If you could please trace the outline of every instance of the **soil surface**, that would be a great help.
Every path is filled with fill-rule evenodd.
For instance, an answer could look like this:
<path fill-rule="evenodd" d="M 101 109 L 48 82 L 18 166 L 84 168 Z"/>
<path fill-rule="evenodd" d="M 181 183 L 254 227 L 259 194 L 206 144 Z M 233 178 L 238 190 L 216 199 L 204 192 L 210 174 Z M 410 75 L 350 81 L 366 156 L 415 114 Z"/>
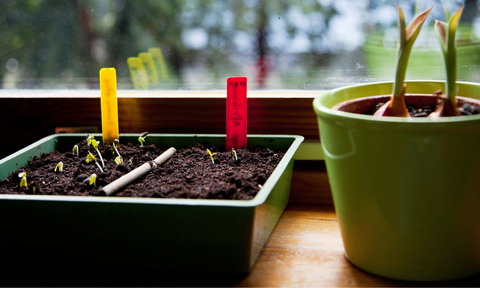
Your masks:
<path fill-rule="evenodd" d="M 421 107 L 413 105 L 407 105 L 408 111 L 411 117 L 426 117 L 436 109 L 436 105 L 430 105 Z M 479 114 L 480 112 L 479 108 L 476 106 L 468 103 L 464 103 L 461 107 L 457 107 L 462 115 L 472 115 Z M 368 115 L 372 115 L 386 102 L 380 102 L 374 107 L 370 110 L 364 112 L 363 114 Z"/>
<path fill-rule="evenodd" d="M 236 150 L 237 161 L 231 151 L 225 152 L 218 151 L 217 147 L 207 147 L 213 154 L 213 164 L 206 147 L 200 144 L 184 149 L 178 149 L 170 159 L 146 175 L 133 182 L 112 196 L 123 197 L 150 197 L 173 198 L 212 199 L 227 199 L 246 200 L 253 199 L 282 158 L 284 153 L 270 149 L 255 146 Z M 100 158 L 92 146 L 83 141 L 79 145 L 79 155 L 71 151 L 64 153 L 56 151 L 37 156 L 24 167 L 17 170 L 4 180 L 0 182 L 0 194 L 74 195 L 91 196 L 98 196 L 100 188 L 147 162 L 151 161 L 164 152 L 153 145 L 146 145 L 142 147 L 138 144 L 118 144 L 117 148 L 123 159 L 121 164 L 116 164 L 115 159 L 117 155 L 112 145 L 98 145 L 105 164 L 103 174 L 94 162 L 86 163 L 86 157 L 90 151 L 101 167 Z M 26 172 L 28 188 L 20 187 L 19 173 Z M 96 184 L 90 184 L 88 179 L 93 174 L 97 175 Z M 63 172 L 54 171 L 59 162 L 63 162 Z"/>

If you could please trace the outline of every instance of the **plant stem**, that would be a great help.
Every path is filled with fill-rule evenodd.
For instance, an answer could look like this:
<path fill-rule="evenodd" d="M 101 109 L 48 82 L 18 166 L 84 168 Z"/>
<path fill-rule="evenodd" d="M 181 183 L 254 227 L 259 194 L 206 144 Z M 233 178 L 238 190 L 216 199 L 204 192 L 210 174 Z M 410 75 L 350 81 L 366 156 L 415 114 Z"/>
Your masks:
<path fill-rule="evenodd" d="M 98 154 L 102 164 L 103 169 L 105 166 L 103 159 L 101 155 L 101 154 L 98 149 L 96 149 L 97 153 Z"/>

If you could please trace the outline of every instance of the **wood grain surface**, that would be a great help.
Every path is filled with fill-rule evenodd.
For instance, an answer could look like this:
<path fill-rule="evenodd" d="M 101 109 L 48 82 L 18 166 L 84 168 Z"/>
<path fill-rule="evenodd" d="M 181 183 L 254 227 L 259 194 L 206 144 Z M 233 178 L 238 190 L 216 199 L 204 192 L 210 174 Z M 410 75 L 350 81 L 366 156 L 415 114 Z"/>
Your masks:
<path fill-rule="evenodd" d="M 87 267 L 81 268 L 63 267 L 60 262 L 57 267 L 11 267 L 0 271 L 0 286 L 125 286 L 138 287 L 142 286 L 197 287 L 359 287 L 480 287 L 480 274 L 455 281 L 437 282 L 412 282 L 392 280 L 370 274 L 354 266 L 346 259 L 336 215 L 332 205 L 289 204 L 280 219 L 250 273 L 246 275 L 222 275 L 214 274 L 174 273 L 150 270 L 146 267 L 127 267 L 117 270 L 92 270 Z"/>

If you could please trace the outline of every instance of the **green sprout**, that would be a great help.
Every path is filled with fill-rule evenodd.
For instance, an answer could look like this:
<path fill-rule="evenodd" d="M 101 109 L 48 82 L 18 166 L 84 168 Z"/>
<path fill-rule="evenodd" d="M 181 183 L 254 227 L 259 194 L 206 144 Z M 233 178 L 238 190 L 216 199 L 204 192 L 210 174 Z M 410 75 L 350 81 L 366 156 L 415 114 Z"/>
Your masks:
<path fill-rule="evenodd" d="M 114 160 L 117 165 L 122 163 L 123 162 L 123 158 L 120 156 L 118 156 L 114 159 L 116 160 Z"/>
<path fill-rule="evenodd" d="M 101 161 L 103 169 L 105 166 L 102 156 L 98 148 L 98 146 L 100 142 L 95 140 L 94 137 L 94 135 L 93 135 L 88 138 L 88 145 L 90 145 L 91 144 L 92 146 L 96 151 L 99 156 L 99 157 Z"/>
<path fill-rule="evenodd" d="M 88 182 L 89 185 L 93 185 L 95 188 L 96 186 L 97 175 L 94 173 L 95 174 L 91 174 L 88 178 L 84 180 L 84 182 Z"/>
<path fill-rule="evenodd" d="M 443 98 L 444 107 L 442 107 L 443 111 L 442 116 L 456 116 L 460 115 L 456 101 L 456 55 L 455 38 L 456 32 L 464 7 L 463 3 L 462 6 L 453 14 L 451 16 L 445 8 L 446 22 L 435 20 L 435 28 L 437 33 L 437 37 L 440 43 L 441 49 L 443 53 L 446 73 L 446 91 L 447 97 Z"/>
<path fill-rule="evenodd" d="M 117 139 L 115 139 L 112 144 L 113 144 L 113 147 L 116 153 L 120 158 L 121 156 L 117 148 L 118 143 L 119 145 L 119 140 Z"/>
<path fill-rule="evenodd" d="M 148 132 L 143 132 L 145 133 L 142 133 L 138 139 L 138 140 L 140 143 L 140 147 L 143 147 L 144 145 L 145 139 L 148 134 Z"/>
<path fill-rule="evenodd" d="M 213 164 L 215 164 L 215 162 L 213 158 L 214 155 L 217 155 L 217 153 L 212 153 L 208 148 L 207 151 Z"/>
<path fill-rule="evenodd" d="M 397 66 L 393 90 L 393 94 L 390 100 L 381 107 L 374 115 L 377 116 L 389 116 L 410 117 L 405 103 L 405 92 L 406 84 L 404 84 L 408 61 L 412 47 L 422 27 L 433 7 L 423 12 L 415 18 L 407 28 L 406 25 L 404 15 L 400 6 L 396 3 L 395 3 L 398 13 L 399 30 L 400 38 L 397 59 Z"/>
<path fill-rule="evenodd" d="M 95 162 L 95 163 L 102 173 L 103 173 L 103 169 L 102 168 L 98 163 L 96 160 L 94 155 L 90 152 L 89 153 L 86 158 L 86 163 Z"/>
<path fill-rule="evenodd" d="M 238 161 L 237 154 L 233 147 L 232 146 L 231 152 L 232 156 L 232 160 L 237 161 Z"/>
<path fill-rule="evenodd" d="M 21 178 L 19 185 L 20 187 L 20 189 L 26 188 L 24 189 L 28 190 L 27 177 L 27 176 L 26 172 L 20 172 L 18 175 L 19 178 Z"/>
<path fill-rule="evenodd" d="M 54 170 L 54 172 L 63 172 L 63 162 L 59 162 L 56 166 Z"/>
<path fill-rule="evenodd" d="M 94 140 L 95 135 L 87 135 L 87 140 L 86 138 L 87 144 L 87 146 L 91 146 L 90 145 L 92 141 L 93 138 Z"/>
<path fill-rule="evenodd" d="M 78 145 L 74 145 L 73 150 L 72 148 L 72 152 L 76 153 L 78 158 L 79 154 L 79 149 Z"/>
<path fill-rule="evenodd" d="M 116 157 L 114 161 L 118 164 L 121 164 L 123 161 L 123 159 L 119 152 L 117 148 L 118 143 L 119 145 L 119 140 L 117 139 L 115 139 L 113 143 L 113 147 L 115 151 L 118 156 Z"/>

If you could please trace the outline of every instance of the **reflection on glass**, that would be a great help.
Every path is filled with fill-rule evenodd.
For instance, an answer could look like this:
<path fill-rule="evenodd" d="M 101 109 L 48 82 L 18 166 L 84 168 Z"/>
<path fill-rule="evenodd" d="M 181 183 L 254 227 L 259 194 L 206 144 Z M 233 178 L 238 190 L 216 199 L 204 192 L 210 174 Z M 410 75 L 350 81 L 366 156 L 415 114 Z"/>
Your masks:
<path fill-rule="evenodd" d="M 393 1 L 341 0 L 266 1 L 262 0 L 223 1 L 217 0 L 177 0 L 163 1 L 141 0 L 77 0 L 71 1 L 49 0 L 23 0 L 19 1 L 0 1 L 0 87 L 6 89 L 17 88 L 40 89 L 60 88 L 77 89 L 98 89 L 99 69 L 106 67 L 116 67 L 119 89 L 185 89 L 200 90 L 225 89 L 226 77 L 245 76 L 249 78 L 249 89 L 327 89 L 356 83 L 392 80 L 396 55 L 397 17 Z M 433 19 L 445 20 L 443 5 L 452 12 L 463 2 L 466 6 L 458 39 L 459 80 L 480 81 L 480 20 L 477 1 L 430 1 L 399 0 L 408 22 L 419 12 L 433 5 L 434 9 L 418 39 L 410 60 L 407 79 L 445 79 L 438 43 L 433 32 Z M 135 84 L 147 80 L 147 87 Z"/>

